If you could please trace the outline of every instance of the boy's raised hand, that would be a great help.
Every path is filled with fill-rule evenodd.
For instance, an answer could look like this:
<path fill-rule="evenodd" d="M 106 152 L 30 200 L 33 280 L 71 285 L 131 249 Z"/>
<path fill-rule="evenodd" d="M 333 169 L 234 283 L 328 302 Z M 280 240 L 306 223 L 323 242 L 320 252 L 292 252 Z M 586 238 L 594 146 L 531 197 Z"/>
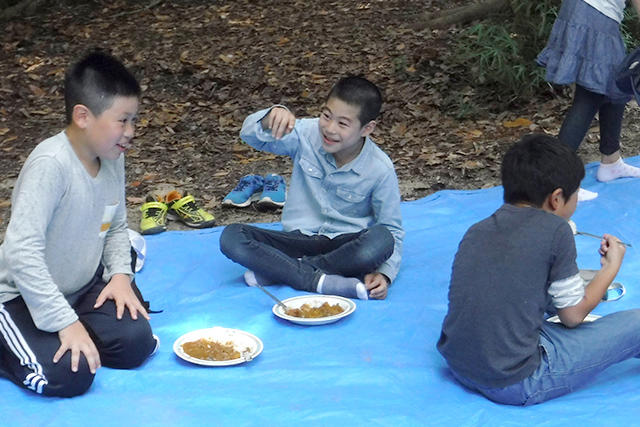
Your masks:
<path fill-rule="evenodd" d="M 610 266 L 616 268 L 616 270 L 620 267 L 626 251 L 626 248 L 617 237 L 608 234 L 604 234 L 599 251 L 602 256 L 601 259 L 601 265 L 604 267 Z"/>
<path fill-rule="evenodd" d="M 387 277 L 381 273 L 376 272 L 367 274 L 364 278 L 365 286 L 369 293 L 369 297 L 372 299 L 385 299 L 387 295 L 389 282 Z"/>
<path fill-rule="evenodd" d="M 270 130 L 275 139 L 279 139 L 291 132 L 293 130 L 295 123 L 295 116 L 286 108 L 276 106 L 271 109 L 267 116 L 262 119 L 261 122 L 263 129 Z"/>
<path fill-rule="evenodd" d="M 134 292 L 131 286 L 131 282 L 129 276 L 122 274 L 114 274 L 109 282 L 100 293 L 97 298 L 94 308 L 99 308 L 106 300 L 110 299 L 114 301 L 116 305 L 116 316 L 118 320 L 122 319 L 125 308 L 128 308 L 132 319 L 137 321 L 137 313 L 140 312 L 148 321 L 150 318 L 147 312 Z"/>
<path fill-rule="evenodd" d="M 78 371 L 80 353 L 84 354 L 88 364 L 91 373 L 95 374 L 97 369 L 101 366 L 99 353 L 94 343 L 85 328 L 79 320 L 75 322 L 59 331 L 58 334 L 61 344 L 53 358 L 53 362 L 57 363 L 69 349 L 71 352 L 71 369 L 74 373 Z"/>

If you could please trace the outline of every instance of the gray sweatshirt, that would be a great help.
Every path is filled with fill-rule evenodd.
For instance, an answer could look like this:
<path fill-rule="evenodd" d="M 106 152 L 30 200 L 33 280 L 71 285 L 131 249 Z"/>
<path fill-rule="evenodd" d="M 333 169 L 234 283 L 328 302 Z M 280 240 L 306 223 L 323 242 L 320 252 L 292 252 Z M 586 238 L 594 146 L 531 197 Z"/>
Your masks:
<path fill-rule="evenodd" d="M 100 171 L 95 178 L 90 176 L 76 155 L 65 133 L 60 133 L 40 143 L 27 158 L 13 189 L 11 215 L 4 242 L 0 246 L 0 304 L 22 296 L 38 329 L 55 333 L 76 321 L 78 317 L 71 306 L 82 295 L 81 289 L 90 281 L 102 261 L 105 268 L 103 277 L 106 282 L 116 273 L 132 275 L 124 193 L 124 155 L 114 161 L 101 159 Z"/>

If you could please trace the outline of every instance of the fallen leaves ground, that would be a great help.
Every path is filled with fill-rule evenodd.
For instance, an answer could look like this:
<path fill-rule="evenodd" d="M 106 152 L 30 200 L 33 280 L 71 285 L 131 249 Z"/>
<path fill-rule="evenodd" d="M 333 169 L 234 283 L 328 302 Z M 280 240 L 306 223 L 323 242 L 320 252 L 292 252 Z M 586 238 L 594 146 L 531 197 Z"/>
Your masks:
<path fill-rule="evenodd" d="M 255 151 L 241 143 L 237 135 L 245 115 L 275 103 L 286 104 L 299 116 L 315 116 L 334 80 L 348 73 L 363 74 L 383 88 L 385 96 L 384 112 L 373 137 L 395 162 L 404 200 L 416 199 L 445 188 L 458 189 L 483 188 L 499 184 L 499 161 L 506 147 L 526 131 L 544 131 L 556 133 L 569 100 L 545 97 L 511 111 L 493 111 L 490 100 L 478 115 L 460 121 L 457 102 L 475 89 L 472 81 L 461 87 L 452 87 L 448 55 L 457 30 L 417 32 L 411 28 L 420 13 L 463 3 L 447 1 L 380 0 L 364 2 L 349 0 L 309 2 L 303 0 L 223 1 L 199 0 L 119 2 L 89 1 L 80 6 L 52 5 L 35 16 L 7 22 L 0 38 L 0 239 L 9 220 L 11 190 L 26 156 L 38 142 L 64 127 L 62 80 L 66 66 L 89 48 L 97 47 L 110 51 L 129 66 L 142 83 L 143 97 L 135 146 L 127 155 L 127 184 L 130 224 L 136 230 L 139 219 L 138 209 L 147 194 L 175 188 L 195 195 L 202 206 L 216 215 L 218 223 L 278 221 L 278 213 L 260 213 L 255 210 L 221 209 L 220 202 L 244 174 L 276 172 L 288 177 L 291 167 L 289 159 Z M 580 153 L 589 161 L 597 158 L 597 127 L 593 128 Z M 633 155 L 638 153 L 635 135 L 639 130 L 628 120 L 623 140 Z M 630 117 L 639 116 L 633 108 Z"/>

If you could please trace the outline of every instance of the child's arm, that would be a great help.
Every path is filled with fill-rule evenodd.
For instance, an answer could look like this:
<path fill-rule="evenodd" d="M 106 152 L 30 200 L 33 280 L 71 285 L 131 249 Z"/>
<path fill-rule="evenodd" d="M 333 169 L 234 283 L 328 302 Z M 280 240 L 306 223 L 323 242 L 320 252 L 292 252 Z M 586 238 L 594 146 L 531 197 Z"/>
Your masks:
<path fill-rule="evenodd" d="M 301 137 L 299 128 L 302 124 L 296 124 L 295 116 L 285 107 L 276 105 L 268 109 L 261 110 L 248 116 L 244 122 L 240 134 L 241 139 L 246 143 L 256 149 L 262 151 L 267 151 L 276 154 L 294 157 L 299 147 Z M 317 130 L 317 124 L 313 123 L 313 129 Z"/>
<path fill-rule="evenodd" d="M 117 208 L 106 236 L 104 244 L 103 261 L 105 268 L 103 275 L 103 279 L 107 284 L 98 296 L 94 308 L 98 308 L 108 299 L 113 300 L 116 305 L 117 318 L 121 319 L 126 307 L 129 311 L 133 320 L 137 320 L 137 312 L 141 313 L 144 318 L 150 319 L 142 304 L 133 291 L 131 284 L 133 273 L 131 269 L 131 245 L 128 235 L 127 226 L 125 193 L 124 186 L 124 158 L 118 159 L 117 170 L 121 190 Z"/>
<path fill-rule="evenodd" d="M 262 128 L 265 130 L 270 130 L 273 137 L 277 140 L 288 134 L 293 130 L 295 123 L 295 116 L 287 109 L 280 106 L 274 106 L 265 117 L 261 120 Z"/>
<path fill-rule="evenodd" d="M 77 373 L 79 363 L 80 353 L 84 354 L 89 366 L 91 373 L 96 373 L 96 371 L 101 365 L 99 353 L 94 343 L 82 323 L 78 320 L 59 331 L 58 334 L 61 344 L 53 358 L 53 362 L 57 363 L 67 351 L 71 351 L 71 370 Z"/>
<path fill-rule="evenodd" d="M 400 266 L 404 233 L 402 226 L 402 221 L 400 207 L 401 198 L 396 174 L 391 163 L 389 171 L 374 190 L 371 198 L 376 224 L 384 225 L 392 234 L 394 241 L 394 250 L 391 256 L 374 272 L 365 276 L 365 285 L 370 292 L 369 296 L 374 299 L 386 299 L 388 287 L 395 278 L 398 272 Z"/>
<path fill-rule="evenodd" d="M 605 234 L 601 243 L 600 252 L 602 256 L 601 263 L 602 267 L 590 283 L 586 286 L 584 296 L 578 304 L 558 310 L 558 315 L 563 324 L 568 327 L 573 327 L 578 326 L 591 311 L 598 305 L 617 273 L 621 264 L 626 250 L 625 246 L 621 244 L 619 239 L 611 235 Z"/>

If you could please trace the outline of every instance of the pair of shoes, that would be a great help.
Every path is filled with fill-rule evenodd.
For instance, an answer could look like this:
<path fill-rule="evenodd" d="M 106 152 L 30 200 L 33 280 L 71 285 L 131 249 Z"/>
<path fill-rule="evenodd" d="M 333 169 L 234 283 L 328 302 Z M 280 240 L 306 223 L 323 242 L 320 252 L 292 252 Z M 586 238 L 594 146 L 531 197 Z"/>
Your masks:
<path fill-rule="evenodd" d="M 256 206 L 259 210 L 265 210 L 281 208 L 285 204 L 286 198 L 286 184 L 284 180 L 280 175 L 274 174 L 269 174 L 263 177 L 259 175 L 247 175 L 241 178 L 238 184 L 224 199 L 222 203 L 223 206 L 248 207 L 253 201 L 257 201 Z"/>
<path fill-rule="evenodd" d="M 178 191 L 174 190 L 163 196 L 147 196 L 147 201 L 141 206 L 142 216 L 140 226 L 141 234 L 155 234 L 167 230 L 167 220 L 179 220 L 189 227 L 198 228 L 208 228 L 215 225 L 215 217 L 201 208 L 197 205 L 193 196 L 189 195 L 183 197 Z"/>

